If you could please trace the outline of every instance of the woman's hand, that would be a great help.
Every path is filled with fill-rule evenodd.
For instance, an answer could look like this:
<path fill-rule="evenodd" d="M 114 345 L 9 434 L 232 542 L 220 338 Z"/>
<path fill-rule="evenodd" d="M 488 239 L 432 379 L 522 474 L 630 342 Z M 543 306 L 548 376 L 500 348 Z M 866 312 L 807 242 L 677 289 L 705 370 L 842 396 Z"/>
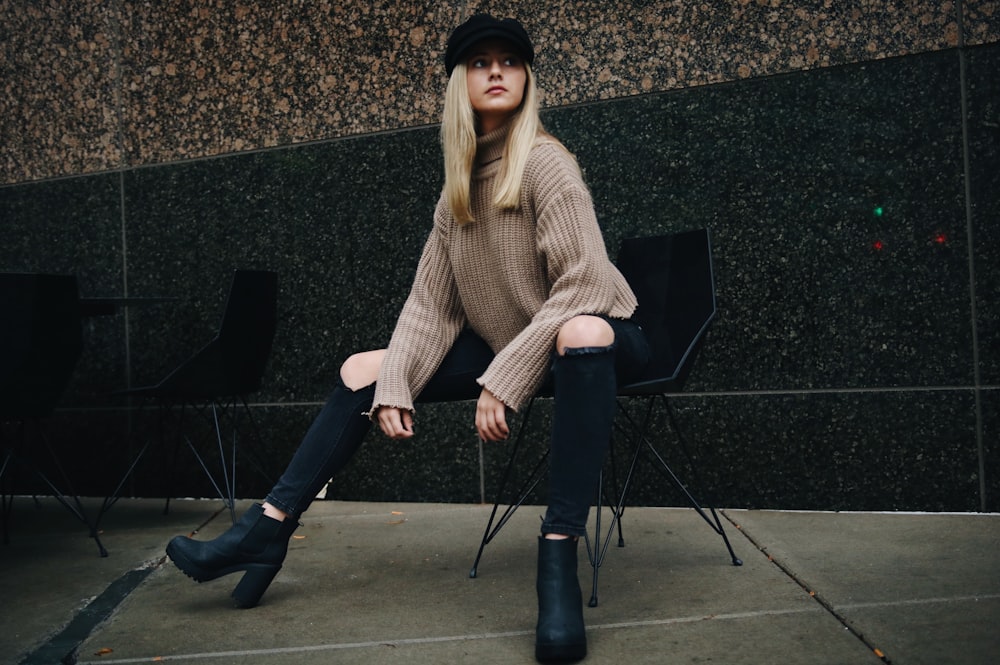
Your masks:
<path fill-rule="evenodd" d="M 475 424 L 479 435 L 483 440 L 494 441 L 505 440 L 509 434 L 509 429 L 506 422 L 506 405 L 484 387 L 477 402 Z"/>
<path fill-rule="evenodd" d="M 395 439 L 403 439 L 413 437 L 413 418 L 412 414 L 409 410 L 400 408 L 383 406 L 378 409 L 376 416 L 379 426 L 384 434 L 390 438 Z"/>

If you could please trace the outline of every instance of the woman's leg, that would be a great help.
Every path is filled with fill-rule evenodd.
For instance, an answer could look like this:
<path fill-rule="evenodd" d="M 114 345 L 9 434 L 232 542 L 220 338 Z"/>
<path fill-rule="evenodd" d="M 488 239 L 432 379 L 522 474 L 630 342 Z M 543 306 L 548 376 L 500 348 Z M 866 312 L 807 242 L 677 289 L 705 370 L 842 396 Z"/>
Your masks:
<path fill-rule="evenodd" d="M 601 468 L 609 446 L 613 425 L 618 374 L 629 375 L 648 360 L 648 349 L 640 330 L 632 323 L 591 316 L 578 316 L 566 323 L 558 334 L 556 353 L 552 367 L 555 396 L 549 462 L 550 479 L 549 503 L 539 540 L 537 584 L 539 615 L 536 633 L 536 658 L 542 662 L 579 660 L 586 655 L 586 641 L 582 610 L 582 596 L 577 576 L 577 539 L 584 535 L 590 507 L 598 491 Z"/>
<path fill-rule="evenodd" d="M 370 426 L 370 419 L 364 414 L 371 406 L 374 394 L 374 384 L 384 352 L 375 351 L 353 356 L 343 365 L 338 382 L 320 413 L 314 421 L 285 471 L 263 505 L 256 504 L 232 527 L 216 539 L 209 541 L 198 541 L 179 535 L 168 544 L 167 553 L 177 566 L 189 576 L 200 582 L 243 571 L 244 575 L 232 594 L 237 607 L 254 607 L 281 567 L 287 553 L 288 541 L 297 526 L 297 519 L 304 512 L 323 485 L 347 464 L 360 445 Z"/>
<path fill-rule="evenodd" d="M 239 607 L 253 607 L 280 569 L 287 551 L 287 545 L 300 517 L 326 482 L 345 466 L 360 446 L 371 425 L 368 415 L 374 396 L 374 386 L 386 351 L 379 350 L 352 355 L 341 368 L 339 380 L 320 413 L 310 427 L 285 471 L 262 505 L 255 505 L 228 531 L 212 541 L 197 541 L 180 535 L 169 543 L 167 552 L 178 567 L 197 581 L 205 581 L 238 571 L 247 573 L 232 594 Z M 425 389 L 422 401 L 469 399 L 478 394 L 479 387 L 474 381 L 487 367 L 493 356 L 489 348 L 478 336 L 466 330 L 456 341 Z"/>
<path fill-rule="evenodd" d="M 644 334 L 634 322 L 593 316 L 578 316 L 566 323 L 559 334 L 552 369 L 554 384 L 554 410 L 550 449 L 550 501 L 541 532 L 548 538 L 584 536 L 590 506 L 596 496 L 601 470 L 611 440 L 618 382 L 636 379 L 649 360 L 650 351 Z"/>
<path fill-rule="evenodd" d="M 616 384 L 615 380 L 614 331 L 606 320 L 593 316 L 578 316 L 566 323 L 558 335 L 552 368 L 555 395 L 550 450 L 550 496 L 548 509 L 542 530 L 545 537 L 557 539 L 584 536 L 587 517 L 608 445 L 614 412 Z"/>
<path fill-rule="evenodd" d="M 338 381 L 319 414 L 314 420 L 285 471 L 266 498 L 264 504 L 264 514 L 280 521 L 287 517 L 298 519 L 325 484 L 347 464 L 360 446 L 371 425 L 367 412 L 374 398 L 374 387 L 385 351 L 377 350 L 353 355 L 342 365 Z"/>
<path fill-rule="evenodd" d="M 360 446 L 371 425 L 370 418 L 366 415 L 374 398 L 375 385 L 386 351 L 382 349 L 352 355 L 341 367 L 340 380 L 307 433 L 286 470 L 264 501 L 264 513 L 280 521 L 288 517 L 296 519 L 303 513 L 326 482 L 346 465 Z M 480 389 L 475 380 L 486 369 L 493 356 L 487 344 L 470 330 L 462 332 L 419 397 L 418 401 L 446 401 L 473 398 Z"/>

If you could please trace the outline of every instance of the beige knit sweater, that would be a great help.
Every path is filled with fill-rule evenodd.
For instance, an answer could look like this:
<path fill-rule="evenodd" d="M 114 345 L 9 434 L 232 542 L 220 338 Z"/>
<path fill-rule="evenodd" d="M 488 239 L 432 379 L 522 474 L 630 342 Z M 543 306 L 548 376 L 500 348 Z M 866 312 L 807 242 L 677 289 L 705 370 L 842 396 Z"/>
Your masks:
<path fill-rule="evenodd" d="M 437 206 L 432 229 L 419 262 L 411 292 L 403 308 L 381 368 L 371 414 L 383 405 L 413 410 L 413 402 L 434 373 L 464 325 L 470 327 L 485 340 L 497 355 L 478 382 L 513 410 L 523 405 L 543 383 L 560 326 L 578 314 L 603 314 L 618 318 L 630 318 L 636 306 L 636 298 L 622 275 L 609 260 L 588 189 L 572 156 L 555 142 L 540 142 L 531 152 L 523 178 L 519 207 L 503 211 L 493 204 L 494 185 L 499 173 L 507 127 L 479 138 L 470 194 L 473 222 L 457 225 L 443 196 Z"/>

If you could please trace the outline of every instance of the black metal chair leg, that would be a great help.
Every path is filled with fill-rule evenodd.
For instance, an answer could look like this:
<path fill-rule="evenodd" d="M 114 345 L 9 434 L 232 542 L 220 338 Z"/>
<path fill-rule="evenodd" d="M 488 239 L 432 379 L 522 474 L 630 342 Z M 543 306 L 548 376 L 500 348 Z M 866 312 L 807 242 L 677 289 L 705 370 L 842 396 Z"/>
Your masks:
<path fill-rule="evenodd" d="M 738 566 L 744 565 L 742 560 L 736 556 L 731 544 L 714 507 L 714 502 L 709 502 L 707 505 L 714 521 L 709 521 L 699 504 L 672 472 L 669 473 L 683 490 L 697 511 L 722 538 L 730 555 L 733 565 Z M 670 423 L 681 445 L 682 450 L 692 469 L 692 474 L 702 496 L 708 496 L 700 479 L 694 459 L 668 399 L 665 395 L 660 395 Z M 656 455 L 661 464 L 669 470 L 661 456 Z"/>
<path fill-rule="evenodd" d="M 8 450 L 5 455 L 2 466 L 0 466 L 0 520 L 2 520 L 2 541 L 4 545 L 9 545 L 9 521 L 12 510 L 13 496 L 12 492 L 8 495 L 4 481 L 12 456 L 12 452 Z"/>
<path fill-rule="evenodd" d="M 96 520 L 92 521 L 53 449 L 44 431 L 36 424 L 36 435 L 68 492 L 62 491 L 42 470 L 34 459 L 20 459 L 21 463 L 29 467 L 31 472 L 47 487 L 53 498 L 75 517 L 87 527 L 89 536 L 93 538 L 101 557 L 108 557 L 108 552 L 100 540 Z M 27 422 L 21 422 L 18 438 L 8 450 L 0 471 L 0 480 L 6 475 L 8 468 L 12 468 L 15 463 L 19 461 L 17 451 L 25 448 L 29 433 Z M 9 524 L 13 503 L 13 491 L 8 493 L 5 485 L 0 485 L 0 510 L 2 514 L 4 543 L 9 544 Z M 36 494 L 33 498 L 37 506 L 41 505 Z"/>
<path fill-rule="evenodd" d="M 260 452 L 256 446 L 258 444 L 263 444 L 263 439 L 260 434 L 261 430 L 245 396 L 239 396 L 256 442 L 248 437 L 244 442 L 243 448 L 245 453 L 244 458 L 248 460 L 254 467 L 257 472 L 266 480 L 269 485 L 274 485 L 274 480 L 270 474 L 264 467 Z"/>
<path fill-rule="evenodd" d="M 162 515 L 168 515 L 173 492 L 177 469 L 179 454 L 181 447 L 181 438 L 179 434 L 174 437 L 169 470 L 167 480 L 166 493 Z M 165 434 L 161 421 L 160 429 L 161 445 L 162 445 Z M 161 407 L 161 410 L 169 409 L 169 407 Z"/>
<path fill-rule="evenodd" d="M 548 456 L 548 450 L 543 454 L 537 462 L 525 481 L 512 496 L 499 519 L 495 518 L 507 487 L 524 438 L 525 426 L 529 419 L 534 400 L 533 398 L 527 405 L 516 437 L 497 491 L 495 501 L 475 558 L 469 574 L 469 578 L 476 578 L 478 574 L 478 566 L 486 546 L 492 541 L 526 499 L 540 481 L 542 468 Z"/>
<path fill-rule="evenodd" d="M 222 491 L 213 479 L 213 484 L 227 506 L 231 516 L 232 523 L 235 524 L 237 520 L 235 509 L 235 486 L 236 432 L 236 417 L 235 413 L 230 414 L 233 430 L 232 468 L 228 467 L 219 417 L 220 406 L 224 415 L 226 413 L 228 405 L 221 405 L 217 402 L 213 401 L 211 405 L 212 423 L 215 431 L 217 448 L 223 484 L 226 491 Z M 212 477 L 204 463 L 201 465 L 210 478 Z M 198 456 L 197 452 L 192 445 L 192 451 Z"/>
<path fill-rule="evenodd" d="M 590 600 L 588 602 L 588 607 L 597 607 L 598 603 L 597 589 L 600 566 L 603 562 L 603 554 L 606 550 L 606 546 L 602 552 L 601 542 L 602 502 L 602 494 L 601 489 L 603 485 L 604 475 L 602 470 L 599 478 L 596 505 L 595 509 L 594 530 L 595 535 L 593 551 L 591 554 L 591 544 L 588 537 L 587 542 L 588 555 L 590 554 L 590 561 L 592 568 L 592 591 Z M 613 532 L 614 524 L 608 533 Z"/>

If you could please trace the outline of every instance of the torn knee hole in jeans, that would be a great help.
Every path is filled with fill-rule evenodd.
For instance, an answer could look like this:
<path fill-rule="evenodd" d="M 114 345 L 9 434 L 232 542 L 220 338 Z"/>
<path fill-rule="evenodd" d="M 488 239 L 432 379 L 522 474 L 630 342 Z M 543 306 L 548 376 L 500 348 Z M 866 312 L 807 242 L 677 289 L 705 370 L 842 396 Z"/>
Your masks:
<path fill-rule="evenodd" d="M 568 347 L 564 347 L 563 352 L 563 357 L 574 356 L 597 355 L 611 353 L 614 349 L 616 345 L 612 344 L 607 346 Z"/>

